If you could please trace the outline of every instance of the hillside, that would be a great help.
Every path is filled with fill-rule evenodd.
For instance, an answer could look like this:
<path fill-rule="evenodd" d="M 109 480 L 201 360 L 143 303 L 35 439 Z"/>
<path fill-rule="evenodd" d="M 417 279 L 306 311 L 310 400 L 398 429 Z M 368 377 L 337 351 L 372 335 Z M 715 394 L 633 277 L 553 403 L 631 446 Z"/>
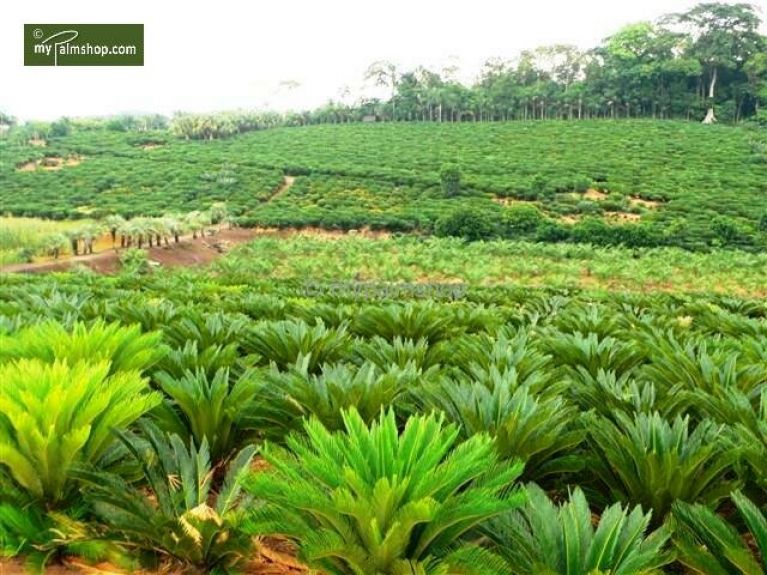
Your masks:
<path fill-rule="evenodd" d="M 253 132 L 223 140 L 191 141 L 173 138 L 168 132 L 130 133 L 82 129 L 62 138 L 50 138 L 46 146 L 0 142 L 0 206 L 10 214 L 59 218 L 94 217 L 111 212 L 131 216 L 206 209 L 214 202 L 225 201 L 229 211 L 247 225 L 312 226 L 348 229 L 364 227 L 432 231 L 437 221 L 457 211 L 482 214 L 496 235 L 548 241 L 587 241 L 598 244 L 673 245 L 696 249 L 718 244 L 752 248 L 762 245 L 767 219 L 767 147 L 764 134 L 754 129 L 675 122 L 605 121 L 430 124 L 359 124 L 280 128 Z M 460 196 L 448 199 L 440 186 L 440 170 L 446 162 L 461 166 Z M 296 176 L 286 188 L 285 175 Z"/>

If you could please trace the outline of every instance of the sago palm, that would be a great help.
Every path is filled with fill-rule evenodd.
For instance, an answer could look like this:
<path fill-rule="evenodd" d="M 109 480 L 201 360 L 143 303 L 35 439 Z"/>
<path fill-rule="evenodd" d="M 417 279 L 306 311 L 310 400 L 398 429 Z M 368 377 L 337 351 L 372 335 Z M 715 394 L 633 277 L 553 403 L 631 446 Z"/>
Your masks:
<path fill-rule="evenodd" d="M 663 549 L 671 533 L 666 526 L 648 533 L 651 513 L 644 513 L 641 507 L 625 508 L 617 503 L 605 509 L 595 526 L 592 512 L 582 491 L 577 487 L 565 502 L 559 505 L 552 502 L 543 490 L 534 484 L 528 484 L 528 501 L 520 510 L 495 518 L 482 531 L 497 545 L 497 550 L 507 561 L 510 572 L 516 575 L 588 575 L 603 574 L 626 575 L 644 575 L 660 573 L 659 569 L 674 557 Z"/>
<path fill-rule="evenodd" d="M 71 365 L 57 361 L 50 364 L 37 360 L 22 359 L 0 365 L 0 464 L 6 466 L 13 479 L 35 498 L 54 505 L 68 497 L 73 486 L 70 474 L 73 465 L 84 462 L 95 462 L 113 442 L 112 430 L 125 428 L 161 402 L 161 394 L 150 391 L 146 381 L 136 372 L 122 372 L 109 376 L 109 364 L 106 360 L 96 364 L 79 363 Z"/>
<path fill-rule="evenodd" d="M 0 362 L 21 358 L 36 358 L 49 363 L 59 360 L 68 360 L 71 364 L 81 360 L 93 363 L 108 360 L 110 364 L 110 374 L 120 371 L 145 370 L 159 361 L 166 352 L 160 342 L 162 334 L 158 332 L 142 334 L 138 326 L 122 326 L 116 323 L 107 324 L 102 321 L 97 321 L 91 324 L 77 323 L 69 330 L 57 322 L 44 322 L 20 331 L 12 335 L 0 335 Z"/>
<path fill-rule="evenodd" d="M 204 572 L 235 566 L 244 560 L 251 542 L 241 529 L 243 520 L 241 482 L 242 474 L 251 462 L 256 449 L 251 446 L 244 449 L 230 461 L 221 487 L 216 494 L 213 490 L 213 469 L 206 440 L 198 447 L 191 440 L 187 445 L 178 435 L 167 435 L 145 420 L 140 425 L 142 436 L 127 432 L 118 432 L 119 439 L 143 471 L 147 486 L 138 488 L 124 481 L 120 476 L 85 467 L 77 471 L 76 477 L 88 487 L 88 500 L 92 502 L 95 512 L 107 527 L 106 538 L 143 552 L 145 560 L 168 558 L 188 568 L 193 567 Z"/>
<path fill-rule="evenodd" d="M 265 503 L 253 512 L 249 526 L 252 533 L 282 534 L 298 542 L 300 558 L 313 567 L 331 574 L 378 575 L 416 573 L 497 573 L 494 560 L 461 569 L 458 557 L 467 551 L 460 538 L 489 518 L 516 508 L 524 501 L 524 494 L 511 486 L 522 470 L 522 464 L 498 462 L 490 436 L 479 434 L 457 445 L 459 431 L 454 425 L 444 425 L 441 415 L 411 417 L 400 434 L 392 410 L 368 427 L 355 409 L 344 413 L 344 431 L 331 433 L 314 418 L 305 423 L 305 436 L 291 436 L 287 450 L 268 444 L 263 453 L 271 468 L 248 477 L 247 490 Z"/>
<path fill-rule="evenodd" d="M 309 357 L 308 369 L 313 373 L 319 371 L 320 366 L 324 363 L 342 360 L 350 354 L 352 340 L 349 335 L 345 323 L 336 328 L 327 328 L 321 321 L 312 326 L 302 321 L 285 320 L 277 322 L 268 322 L 253 329 L 251 333 L 247 334 L 242 344 L 247 352 L 260 354 L 265 364 L 272 363 L 283 370 L 295 364 L 299 358 Z"/>
<path fill-rule="evenodd" d="M 676 529 L 674 540 L 678 553 L 678 560 L 692 573 L 703 575 L 764 575 L 767 571 L 767 516 L 759 510 L 757 506 L 740 492 L 733 492 L 732 499 L 750 533 L 752 545 L 730 524 L 706 506 L 698 504 L 694 505 L 678 502 L 674 505 L 673 514 Z"/>
<path fill-rule="evenodd" d="M 302 426 L 301 418 L 312 416 L 316 418 L 327 428 L 332 431 L 344 429 L 343 410 L 354 407 L 365 422 L 369 423 L 376 419 L 383 409 L 396 405 L 407 390 L 418 386 L 423 374 L 412 365 L 407 365 L 403 368 L 393 365 L 386 369 L 382 369 L 371 363 L 364 363 L 360 367 L 346 364 L 324 365 L 320 374 L 309 373 L 307 357 L 302 362 L 285 372 L 272 370 L 264 375 L 262 410 L 268 412 L 276 409 L 287 415 L 283 422 L 286 430 L 300 430 Z"/>
<path fill-rule="evenodd" d="M 461 328 L 454 323 L 449 315 L 445 314 L 438 304 L 428 302 L 422 303 L 391 304 L 383 307 L 371 306 L 363 309 L 355 318 L 352 324 L 353 333 L 367 337 L 379 336 L 390 341 L 397 337 L 415 340 L 425 339 L 431 344 L 443 340 L 460 333 Z"/>
<path fill-rule="evenodd" d="M 217 462 L 242 445 L 253 434 L 246 430 L 245 418 L 254 409 L 261 383 L 255 372 L 249 370 L 239 377 L 232 376 L 228 369 L 218 369 L 212 377 L 199 368 L 196 372 L 187 371 L 180 377 L 175 377 L 165 372 L 154 374 L 155 382 L 165 395 L 163 403 L 152 411 L 152 415 L 164 431 L 179 435 L 186 443 L 192 438 L 198 446 L 206 439 L 212 459 Z"/>
<path fill-rule="evenodd" d="M 444 381 L 426 385 L 413 391 L 419 406 L 425 410 L 435 409 L 444 413 L 449 421 L 459 425 L 463 437 L 468 438 L 478 433 L 488 432 L 493 438 L 499 455 L 507 459 L 521 459 L 525 464 L 524 478 L 539 480 L 549 474 L 576 471 L 582 467 L 582 458 L 576 454 L 577 448 L 587 434 L 580 421 L 580 412 L 560 396 L 536 396 L 528 386 L 514 387 L 502 384 L 489 387 L 479 382 L 463 383 Z"/>
<path fill-rule="evenodd" d="M 655 520 L 663 520 L 670 510 L 674 501 L 699 502 L 715 505 L 728 495 L 739 483 L 733 476 L 732 469 L 739 456 L 738 450 L 727 449 L 724 428 L 706 419 L 691 430 L 689 417 L 678 417 L 669 422 L 657 414 L 635 414 L 633 418 L 623 413 L 616 413 L 613 420 L 591 414 L 588 418 L 589 440 L 593 449 L 592 468 L 596 477 L 605 484 L 613 498 L 642 506 L 653 511 Z"/>

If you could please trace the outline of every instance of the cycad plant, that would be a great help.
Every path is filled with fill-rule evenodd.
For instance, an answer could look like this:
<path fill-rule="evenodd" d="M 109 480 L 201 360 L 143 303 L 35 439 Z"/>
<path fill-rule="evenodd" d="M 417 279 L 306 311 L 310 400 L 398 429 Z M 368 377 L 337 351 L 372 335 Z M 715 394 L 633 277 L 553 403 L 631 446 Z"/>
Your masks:
<path fill-rule="evenodd" d="M 515 387 L 503 384 L 488 387 L 481 382 L 459 383 L 447 379 L 436 383 L 423 386 L 413 391 L 419 406 L 425 410 L 435 409 L 444 413 L 449 421 L 459 425 L 464 439 L 479 433 L 487 432 L 493 437 L 499 456 L 506 459 L 521 459 L 525 464 L 524 477 L 536 481 L 550 474 L 577 471 L 582 467 L 583 458 L 575 452 L 587 433 L 580 422 L 580 412 L 560 396 L 537 396 L 526 386 Z"/>
<path fill-rule="evenodd" d="M 709 340 L 702 338 L 693 338 L 681 341 L 671 334 L 655 334 L 647 343 L 647 349 L 652 359 L 651 363 L 643 367 L 643 376 L 672 393 L 682 390 L 701 390 L 711 394 L 719 394 L 723 389 L 734 388 L 748 394 L 767 382 L 767 365 L 762 361 L 751 362 L 737 350 L 722 345 L 718 347 L 709 345 Z"/>
<path fill-rule="evenodd" d="M 362 342 L 354 348 L 355 354 L 360 362 L 369 361 L 383 369 L 387 369 L 391 365 L 402 367 L 412 364 L 421 369 L 427 369 L 434 366 L 438 363 L 427 340 L 423 338 L 415 340 L 396 337 L 390 341 L 376 335 L 368 340 Z"/>
<path fill-rule="evenodd" d="M 331 433 L 314 418 L 305 423 L 305 436 L 291 436 L 285 449 L 268 444 L 262 453 L 272 467 L 249 477 L 246 484 L 248 491 L 265 502 L 263 506 L 253 511 L 248 528 L 253 533 L 285 535 L 299 543 L 299 557 L 312 567 L 330 574 L 378 575 L 416 573 L 496 573 L 497 561 L 482 553 L 483 561 L 462 569 L 462 559 L 469 550 L 460 538 L 488 519 L 518 507 L 524 500 L 524 494 L 511 486 L 522 470 L 522 464 L 498 462 L 490 437 L 479 434 L 458 445 L 458 427 L 444 424 L 442 415 L 412 416 L 399 434 L 394 412 L 390 410 L 369 427 L 354 409 L 344 412 L 344 431 Z"/>
<path fill-rule="evenodd" d="M 164 402 L 151 413 L 160 427 L 167 432 L 177 434 L 187 442 L 192 438 L 198 446 L 206 439 L 213 461 L 217 462 L 229 455 L 254 435 L 254 430 L 248 430 L 244 419 L 254 411 L 261 384 L 256 372 L 248 370 L 238 378 L 231 376 L 228 369 L 219 369 L 211 376 L 199 368 L 196 372 L 187 371 L 180 377 L 175 377 L 165 372 L 154 374 L 155 382 L 165 395 Z"/>
<path fill-rule="evenodd" d="M 345 364 L 325 364 L 320 374 L 309 373 L 307 357 L 290 370 L 282 372 L 273 369 L 264 375 L 265 384 L 263 393 L 262 412 L 268 413 L 276 409 L 283 414 L 283 423 L 285 431 L 302 429 L 302 418 L 313 416 L 330 431 L 344 429 L 343 410 L 353 407 L 366 423 L 374 421 L 383 409 L 396 405 L 407 390 L 418 386 L 422 373 L 411 364 L 403 368 L 393 365 L 384 370 L 371 363 L 364 363 L 360 366 Z M 277 417 L 266 417 L 267 421 L 275 421 Z"/>
<path fill-rule="evenodd" d="M 566 389 L 567 396 L 583 411 L 593 410 L 601 416 L 611 419 L 615 413 L 633 414 L 639 412 L 648 413 L 658 408 L 655 387 L 651 382 L 640 382 L 633 378 L 630 373 L 625 373 L 621 376 L 617 376 L 615 372 L 599 369 L 595 375 L 582 366 L 578 366 L 575 370 L 570 373 L 570 384 Z"/>
<path fill-rule="evenodd" d="M 732 499 L 750 534 L 749 539 L 745 538 L 730 524 L 706 506 L 699 504 L 694 505 L 678 502 L 674 505 L 673 515 L 676 528 L 674 538 L 674 543 L 678 551 L 678 559 L 690 572 L 705 575 L 764 575 L 767 571 L 767 516 L 759 510 L 757 506 L 740 492 L 733 492 Z"/>
<path fill-rule="evenodd" d="M 581 367 L 596 377 L 599 370 L 612 371 L 618 376 L 631 371 L 643 362 L 646 358 L 639 347 L 628 342 L 620 340 L 610 336 L 600 338 L 597 334 L 591 333 L 584 335 L 579 332 L 569 333 L 552 332 L 545 341 L 543 345 L 547 352 L 551 354 L 555 365 L 567 367 L 571 371 Z"/>
<path fill-rule="evenodd" d="M 509 327 L 501 328 L 494 336 L 486 334 L 479 334 L 462 337 L 438 347 L 435 352 L 443 363 L 453 366 L 474 380 L 487 380 L 490 373 L 505 373 L 514 369 L 520 381 L 533 377 L 539 378 L 544 385 L 548 380 L 547 373 L 551 372 L 551 356 L 542 352 L 525 330 L 516 331 Z"/>
<path fill-rule="evenodd" d="M 105 360 L 110 360 L 109 373 L 121 371 L 146 370 L 160 360 L 165 355 L 165 349 L 160 343 L 162 333 L 156 332 L 142 334 L 138 325 L 122 326 L 116 323 L 107 324 L 102 321 L 97 321 L 91 324 L 77 323 L 69 330 L 57 322 L 50 321 L 35 325 L 11 335 L 0 335 L 0 363 L 19 358 L 36 358 L 49 363 L 59 360 L 66 360 L 71 364 L 81 360 L 93 363 Z"/>
<path fill-rule="evenodd" d="M 319 320 L 314 326 L 302 321 L 285 320 L 277 322 L 269 322 L 259 326 L 246 336 L 242 344 L 246 351 L 259 354 L 265 363 L 272 363 L 281 369 L 286 369 L 293 365 L 301 358 L 309 357 L 308 370 L 313 373 L 318 372 L 322 364 L 341 360 L 349 357 L 352 341 L 347 331 L 347 325 L 343 324 L 336 328 L 328 328 Z"/>
<path fill-rule="evenodd" d="M 132 486 L 116 475 L 86 467 L 77 471 L 77 478 L 88 487 L 88 499 L 92 504 L 96 514 L 107 527 L 103 537 L 141 552 L 143 561 L 149 564 L 168 558 L 188 571 L 208 572 L 213 569 L 223 569 L 235 566 L 245 559 L 251 540 L 241 529 L 243 520 L 241 478 L 251 462 L 256 449 L 251 445 L 238 453 L 230 462 L 220 489 L 214 493 L 212 480 L 214 474 L 206 439 L 198 448 L 192 440 L 187 445 L 178 435 L 167 435 L 147 420 L 138 423 L 143 436 L 121 431 L 117 435 L 135 461 L 143 470 L 146 487 Z"/>
<path fill-rule="evenodd" d="M 72 365 L 57 361 L 49 364 L 37 359 L 31 360 L 23 359 L 0 365 L 0 462 L 17 483 L 34 498 L 54 506 L 65 500 L 73 487 L 70 471 L 75 464 L 97 461 L 113 441 L 112 430 L 125 428 L 161 402 L 161 395 L 148 389 L 147 382 L 135 371 L 118 373 L 109 377 L 109 362 L 103 361 L 93 365 L 82 363 Z"/>
<path fill-rule="evenodd" d="M 451 337 L 461 332 L 461 327 L 456 325 L 450 316 L 439 305 L 432 302 L 418 303 L 392 304 L 383 307 L 371 306 L 363 309 L 355 318 L 352 327 L 355 334 L 367 337 L 378 336 L 391 341 L 398 337 L 416 341 L 423 338 L 431 344 Z"/>
<path fill-rule="evenodd" d="M 653 511 L 655 520 L 663 520 L 670 510 L 674 501 L 698 502 L 714 505 L 726 497 L 738 484 L 731 469 L 740 456 L 738 450 L 727 449 L 724 427 L 705 419 L 691 430 L 689 417 L 678 417 L 669 422 L 656 412 L 651 414 L 637 413 L 633 418 L 623 413 L 616 413 L 613 420 L 591 414 L 587 418 L 590 442 L 594 450 L 591 467 L 596 478 L 605 484 L 613 498 L 642 506 Z"/>
<path fill-rule="evenodd" d="M 167 373 L 172 376 L 180 378 L 188 371 L 197 372 L 203 370 L 208 377 L 213 377 L 218 370 L 225 369 L 237 369 L 239 356 L 236 344 L 220 345 L 212 345 L 201 349 L 195 340 L 185 341 L 184 346 L 169 350 L 168 354 L 157 364 L 156 369 Z"/>
<path fill-rule="evenodd" d="M 742 448 L 744 459 L 750 470 L 750 478 L 754 484 L 767 495 L 767 385 L 761 393 L 758 409 L 749 412 L 744 408 L 741 412 L 741 418 L 731 420 L 737 422 L 734 426 L 732 438 L 734 448 Z"/>
<path fill-rule="evenodd" d="M 604 510 L 596 524 L 586 498 L 581 490 L 576 488 L 565 502 L 559 505 L 552 502 L 543 490 L 534 484 L 528 484 L 528 501 L 520 510 L 495 518 L 482 531 L 497 545 L 497 552 L 507 561 L 510 572 L 516 575 L 586 575 L 603 574 L 626 575 L 645 575 L 656 572 L 674 557 L 663 549 L 669 537 L 669 530 L 666 526 L 648 533 L 652 513 L 644 513 L 641 507 L 624 508 L 618 502 Z"/>

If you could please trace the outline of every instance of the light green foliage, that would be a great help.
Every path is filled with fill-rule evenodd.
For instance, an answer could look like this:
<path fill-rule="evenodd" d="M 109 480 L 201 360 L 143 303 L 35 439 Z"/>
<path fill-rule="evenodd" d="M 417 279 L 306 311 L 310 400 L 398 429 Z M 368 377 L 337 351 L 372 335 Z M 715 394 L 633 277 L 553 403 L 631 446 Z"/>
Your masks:
<path fill-rule="evenodd" d="M 17 483 L 32 496 L 54 506 L 69 497 L 74 486 L 70 472 L 73 465 L 85 462 L 95 462 L 113 442 L 112 430 L 125 428 L 161 401 L 159 393 L 149 391 L 147 383 L 136 371 L 123 371 L 109 376 L 109 363 L 105 361 L 95 364 L 54 362 L 49 364 L 37 359 L 21 359 L 0 364 L 0 462 Z"/>
<path fill-rule="evenodd" d="M 9 335 L 0 334 L 0 363 L 22 358 L 39 359 L 44 362 L 67 361 L 73 364 L 79 361 L 92 362 L 108 361 L 111 375 L 120 371 L 144 371 L 159 361 L 165 354 L 165 349 L 161 344 L 162 334 L 158 332 L 142 334 L 138 325 L 122 326 L 117 323 L 108 324 L 99 320 L 89 324 L 77 322 L 69 329 L 57 322 L 43 322 Z"/>
<path fill-rule="evenodd" d="M 659 572 L 661 567 L 671 562 L 673 555 L 663 550 L 671 532 L 666 526 L 648 533 L 652 513 L 644 513 L 641 507 L 628 508 L 616 503 L 604 510 L 596 523 L 583 492 L 578 488 L 571 492 L 568 500 L 558 505 L 551 501 L 544 491 L 534 484 L 528 484 L 528 502 L 519 510 L 495 519 L 483 530 L 496 545 L 499 553 L 507 560 L 510 571 L 516 575 L 592 575 L 600 574 L 629 575 L 646 575 Z"/>
<path fill-rule="evenodd" d="M 437 560 L 447 566 L 451 565 L 451 555 L 461 536 L 487 519 L 515 508 L 524 500 L 523 494 L 509 487 L 521 472 L 522 465 L 498 463 L 491 439 L 485 435 L 477 435 L 457 445 L 458 429 L 434 415 L 411 417 L 400 434 L 392 410 L 368 427 L 355 410 L 344 413 L 345 432 L 330 433 L 314 418 L 305 424 L 306 437 L 296 436 L 289 439 L 287 451 L 268 444 L 262 453 L 273 468 L 249 478 L 246 485 L 249 492 L 265 501 L 265 507 L 254 510 L 249 527 L 253 533 L 280 533 L 298 541 L 301 557 L 312 566 L 334 574 L 384 574 L 425 573 L 427 564 Z M 472 573 L 495 572 L 476 564 Z M 467 573 L 463 570 L 448 570 L 444 573 Z"/>

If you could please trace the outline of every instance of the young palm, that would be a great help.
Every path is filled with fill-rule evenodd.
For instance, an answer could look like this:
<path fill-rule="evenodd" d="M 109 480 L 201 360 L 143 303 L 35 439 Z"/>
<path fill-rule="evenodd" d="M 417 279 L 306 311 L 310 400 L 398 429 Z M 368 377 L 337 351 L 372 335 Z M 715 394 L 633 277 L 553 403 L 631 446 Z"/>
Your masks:
<path fill-rule="evenodd" d="M 445 380 L 440 382 L 423 386 L 413 391 L 419 406 L 425 410 L 435 409 L 446 414 L 448 420 L 459 425 L 463 436 L 467 438 L 475 434 L 486 432 L 493 436 L 499 456 L 506 459 L 516 458 L 525 462 L 525 477 L 532 480 L 538 480 L 550 474 L 576 471 L 582 467 L 582 458 L 574 453 L 587 434 L 581 424 L 579 411 L 559 396 L 535 396 L 527 385 L 517 387 L 501 384 L 489 387 L 480 382 L 462 383 Z"/>
<path fill-rule="evenodd" d="M 143 437 L 127 432 L 117 432 L 118 438 L 143 471 L 147 487 L 135 488 L 119 476 L 90 468 L 82 468 L 77 473 L 77 478 L 88 487 L 88 496 L 98 516 L 108 527 L 107 538 L 144 552 L 144 559 L 154 563 L 159 558 L 170 558 L 190 571 L 194 568 L 202 572 L 233 567 L 243 561 L 250 546 L 250 539 L 241 529 L 243 520 L 241 484 L 241 477 L 252 461 L 256 449 L 252 446 L 244 449 L 231 460 L 220 489 L 214 493 L 212 482 L 214 474 L 206 439 L 197 448 L 192 440 L 187 446 L 180 437 L 163 433 L 151 423 L 144 421 L 139 424 Z"/>
<path fill-rule="evenodd" d="M 248 371 L 238 378 L 231 376 L 228 369 L 223 368 L 216 371 L 212 376 L 201 369 L 194 371 L 187 370 L 180 378 L 165 372 L 156 373 L 153 379 L 166 396 L 163 403 L 151 413 L 163 430 L 179 435 L 185 442 L 193 439 L 198 446 L 206 439 L 214 463 L 224 459 L 254 435 L 246 427 L 245 419 L 254 409 L 261 386 L 261 382 L 254 371 Z"/>
<path fill-rule="evenodd" d="M 23 359 L 0 365 L 0 464 L 30 496 L 52 507 L 68 499 L 74 487 L 70 471 L 75 464 L 86 462 L 94 462 L 102 456 L 113 441 L 112 430 L 125 428 L 161 402 L 160 393 L 149 391 L 147 383 L 137 372 L 122 372 L 109 376 L 109 362 L 93 364 L 78 363 L 71 365 L 57 361 L 49 365 L 37 359 Z"/>
<path fill-rule="evenodd" d="M 431 344 L 451 337 L 462 331 L 437 303 L 419 303 L 393 304 L 383 307 L 371 306 L 363 309 L 357 316 L 352 325 L 352 329 L 355 334 L 367 337 L 378 336 L 391 341 L 398 337 L 416 340 L 425 339 Z"/>
<path fill-rule="evenodd" d="M 419 385 L 422 373 L 411 365 L 401 368 L 394 365 L 384 370 L 371 363 L 365 363 L 358 367 L 346 364 L 324 365 L 320 374 L 309 373 L 307 358 L 290 370 L 283 372 L 273 369 L 264 376 L 263 400 L 261 404 L 266 413 L 277 410 L 283 414 L 283 425 L 285 433 L 291 430 L 301 430 L 301 418 L 313 416 L 328 429 L 332 431 L 344 429 L 343 410 L 354 407 L 367 425 L 375 420 L 384 408 L 397 405 L 407 391 Z M 266 419 L 277 420 L 273 417 Z"/>
<path fill-rule="evenodd" d="M 536 484 L 529 484 L 527 488 L 528 502 L 519 510 L 494 519 L 482 530 L 495 544 L 499 553 L 506 559 L 511 573 L 518 575 L 590 575 L 598 574 L 643 575 L 660 572 L 660 568 L 674 557 L 663 549 L 670 533 L 666 526 L 648 534 L 651 513 L 644 513 L 641 507 L 623 508 L 618 502 L 603 511 L 596 526 L 586 498 L 579 488 L 574 489 L 567 501 L 557 506 Z"/>
<path fill-rule="evenodd" d="M 313 373 L 318 372 L 322 364 L 345 359 L 350 353 L 352 340 L 347 332 L 347 326 L 343 324 L 337 328 L 327 328 L 321 321 L 312 326 L 302 321 L 285 320 L 277 322 L 270 322 L 255 328 L 252 333 L 247 334 L 242 344 L 246 351 L 259 354 L 266 363 L 273 363 L 283 370 L 295 364 L 300 358 L 309 357 L 308 370 Z"/>
<path fill-rule="evenodd" d="M 727 449 L 725 428 L 706 419 L 691 430 L 689 417 L 678 417 L 670 423 L 658 414 L 635 414 L 633 418 L 623 413 L 616 413 L 613 420 L 591 414 L 586 421 L 594 453 L 592 468 L 596 477 L 605 484 L 614 498 L 651 509 L 656 520 L 663 520 L 670 510 L 674 501 L 698 502 L 714 505 L 726 497 L 739 483 L 731 477 L 733 467 L 740 456 L 739 450 Z"/>
<path fill-rule="evenodd" d="M 331 433 L 314 418 L 305 423 L 305 436 L 291 436 L 286 450 L 267 443 L 263 453 L 271 468 L 247 478 L 246 489 L 265 504 L 252 512 L 248 528 L 252 533 L 284 535 L 298 542 L 300 557 L 311 567 L 333 574 L 351 575 L 425 573 L 497 573 L 497 562 L 480 553 L 484 560 L 468 567 L 464 562 L 469 548 L 458 543 L 465 534 L 493 516 L 512 510 L 524 502 L 524 494 L 510 487 L 521 471 L 523 465 L 498 462 L 490 437 L 480 434 L 457 446 L 458 428 L 444 424 L 441 415 L 411 417 L 400 435 L 393 410 L 368 427 L 355 409 L 344 413 L 345 431 Z"/>
<path fill-rule="evenodd" d="M 767 572 L 767 516 L 760 511 L 757 506 L 740 492 L 733 492 L 732 499 L 750 533 L 754 545 L 750 546 L 734 527 L 706 506 L 698 504 L 694 505 L 678 502 L 674 505 L 673 514 L 676 527 L 674 542 L 678 552 L 678 561 L 693 573 L 704 575 L 762 575 Z"/>

